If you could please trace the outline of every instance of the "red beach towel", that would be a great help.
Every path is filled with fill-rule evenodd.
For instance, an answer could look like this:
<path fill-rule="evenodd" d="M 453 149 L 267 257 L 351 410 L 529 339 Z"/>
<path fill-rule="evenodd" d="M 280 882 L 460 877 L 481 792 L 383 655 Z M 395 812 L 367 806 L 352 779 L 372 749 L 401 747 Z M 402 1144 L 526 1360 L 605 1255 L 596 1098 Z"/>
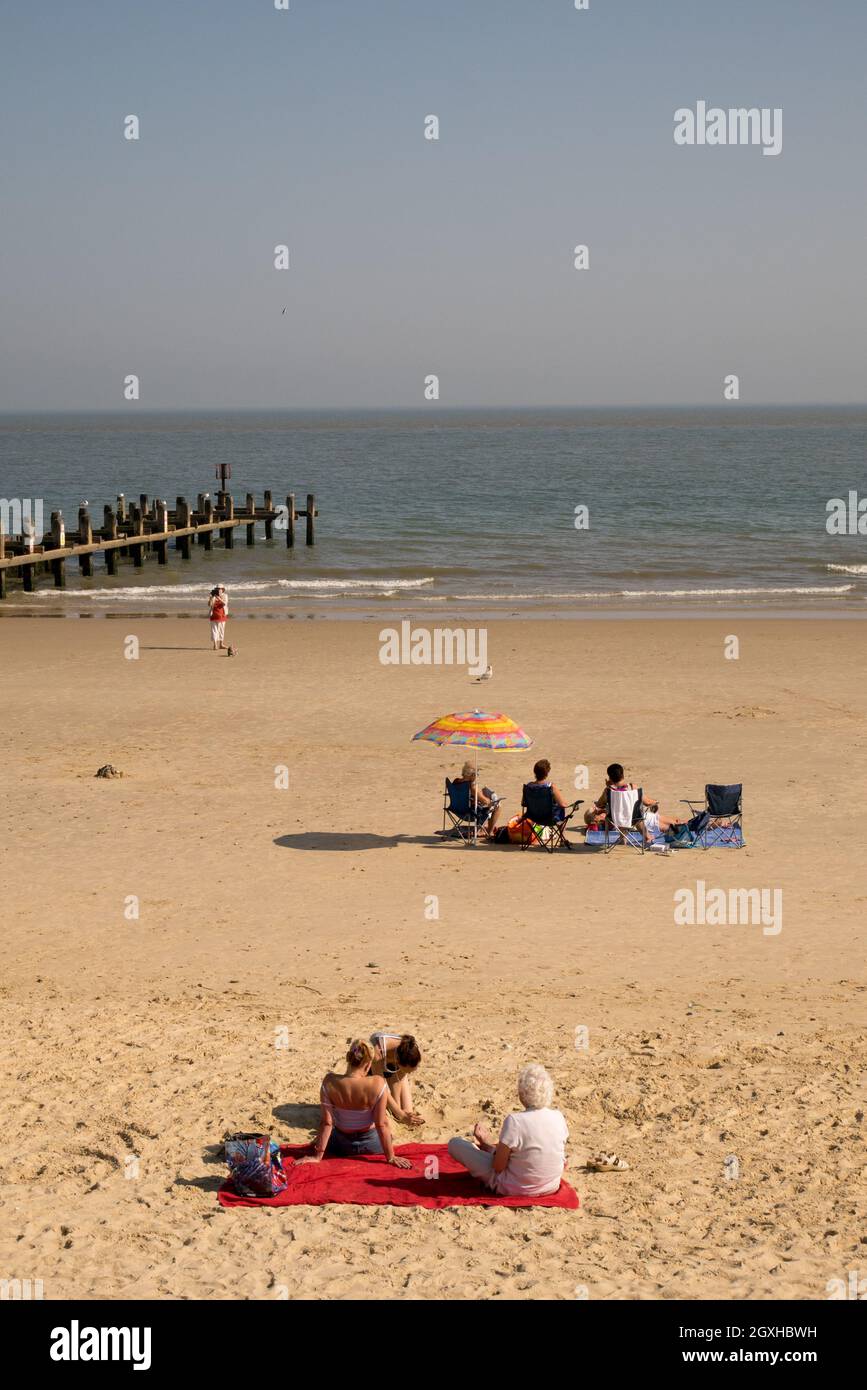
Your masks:
<path fill-rule="evenodd" d="M 467 1205 L 515 1207 L 551 1207 L 573 1210 L 579 1207 L 578 1194 L 563 1180 L 557 1193 L 533 1197 L 513 1197 L 501 1196 L 486 1189 L 449 1155 L 445 1144 L 410 1143 L 397 1147 L 394 1152 L 412 1160 L 412 1169 L 403 1170 L 387 1165 L 381 1155 L 366 1155 L 349 1159 L 328 1158 L 317 1164 L 294 1165 L 293 1159 L 312 1152 L 312 1145 L 281 1145 L 281 1155 L 291 1174 L 288 1184 L 276 1197 L 250 1198 L 237 1195 L 226 1182 L 217 1196 L 222 1207 L 282 1206 L 339 1204 L 417 1206 L 433 1209 Z"/>

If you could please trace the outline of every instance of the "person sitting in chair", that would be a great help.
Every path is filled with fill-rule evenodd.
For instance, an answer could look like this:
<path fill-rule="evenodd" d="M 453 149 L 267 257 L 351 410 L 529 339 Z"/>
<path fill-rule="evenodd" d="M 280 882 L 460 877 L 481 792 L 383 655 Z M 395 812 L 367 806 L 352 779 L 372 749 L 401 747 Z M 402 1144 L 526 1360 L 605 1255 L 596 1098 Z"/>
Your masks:
<path fill-rule="evenodd" d="M 482 836 L 492 837 L 496 827 L 500 808 L 490 791 L 476 786 L 476 770 L 473 764 L 468 761 L 463 765 L 460 777 L 454 779 L 453 786 L 464 784 L 468 784 L 471 811 L 475 808 L 476 819 Z"/>
<path fill-rule="evenodd" d="M 541 759 L 534 764 L 534 782 L 528 783 L 528 786 L 550 789 L 554 802 L 554 816 L 555 822 L 561 822 L 565 820 L 568 807 L 557 786 L 550 781 L 551 763 L 546 759 Z"/>
<path fill-rule="evenodd" d="M 644 794 L 642 801 L 636 803 L 633 814 L 633 826 L 641 835 L 646 845 L 652 842 L 657 834 L 666 832 L 682 823 L 678 818 L 672 818 L 660 815 L 658 800 Z M 634 784 L 626 781 L 623 766 L 619 764 L 611 764 L 607 769 L 605 788 L 598 799 L 584 814 L 585 825 L 590 827 L 604 820 L 608 812 L 608 789 L 623 790 L 636 790 Z"/>

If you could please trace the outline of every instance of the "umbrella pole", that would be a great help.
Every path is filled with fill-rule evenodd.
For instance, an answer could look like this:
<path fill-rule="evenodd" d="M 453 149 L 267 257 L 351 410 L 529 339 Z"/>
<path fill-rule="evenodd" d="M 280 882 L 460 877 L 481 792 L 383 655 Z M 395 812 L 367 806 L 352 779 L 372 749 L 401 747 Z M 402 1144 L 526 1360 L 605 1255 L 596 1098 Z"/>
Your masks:
<path fill-rule="evenodd" d="M 475 750 L 475 767 L 474 790 L 475 809 L 474 840 L 474 846 L 477 845 L 478 837 L 478 818 L 477 814 L 478 808 L 478 747 Z"/>

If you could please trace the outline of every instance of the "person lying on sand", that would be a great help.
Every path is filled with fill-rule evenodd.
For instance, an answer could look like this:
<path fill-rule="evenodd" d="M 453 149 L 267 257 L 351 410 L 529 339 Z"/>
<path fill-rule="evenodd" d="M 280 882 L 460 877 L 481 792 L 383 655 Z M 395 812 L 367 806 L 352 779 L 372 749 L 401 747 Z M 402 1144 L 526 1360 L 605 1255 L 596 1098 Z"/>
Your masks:
<path fill-rule="evenodd" d="M 646 843 L 652 842 L 657 834 L 664 833 L 684 823 L 678 818 L 667 817 L 660 814 L 658 800 L 645 795 L 640 805 L 635 808 L 639 818 L 634 821 L 634 826 L 642 835 Z M 585 826 L 589 827 L 602 821 L 608 809 L 608 788 L 623 789 L 633 789 L 635 785 L 626 781 L 623 766 L 619 764 L 612 764 L 607 767 L 606 785 L 597 801 L 584 813 Z"/>
<path fill-rule="evenodd" d="M 387 1104 L 389 1112 L 399 1123 L 414 1127 L 424 1124 L 424 1118 L 412 1110 L 411 1076 L 421 1063 L 421 1053 L 414 1037 L 410 1035 L 378 1031 L 371 1034 L 370 1041 L 373 1052 L 372 1074 L 385 1077 L 389 1091 Z"/>
<path fill-rule="evenodd" d="M 364 1041 L 356 1040 L 350 1046 L 346 1056 L 347 1071 L 342 1075 L 330 1071 L 324 1078 L 320 1092 L 321 1116 L 313 1155 L 300 1159 L 299 1163 L 320 1162 L 323 1157 L 355 1157 L 365 1154 L 383 1154 L 390 1165 L 404 1169 L 412 1167 L 409 1160 L 395 1155 L 387 1113 L 388 1086 L 385 1080 L 370 1075 L 373 1058 L 372 1050 Z"/>
<path fill-rule="evenodd" d="M 559 1110 L 550 1108 L 554 1090 L 552 1079 L 541 1065 L 531 1064 L 521 1071 L 518 1078 L 518 1096 L 525 1110 L 507 1115 L 496 1144 L 480 1122 L 473 1129 L 475 1144 L 461 1138 L 452 1138 L 448 1144 L 448 1154 L 490 1189 L 503 1196 L 533 1196 L 554 1193 L 559 1188 L 566 1161 L 565 1147 L 569 1134 L 565 1119 Z"/>
<path fill-rule="evenodd" d="M 470 787 L 470 801 L 473 806 L 477 799 L 476 817 L 481 837 L 492 837 L 495 830 L 500 810 L 499 804 L 494 801 L 488 790 L 476 786 L 476 771 L 473 763 L 466 761 L 463 766 L 460 777 L 454 779 L 453 785 L 468 783 Z"/>

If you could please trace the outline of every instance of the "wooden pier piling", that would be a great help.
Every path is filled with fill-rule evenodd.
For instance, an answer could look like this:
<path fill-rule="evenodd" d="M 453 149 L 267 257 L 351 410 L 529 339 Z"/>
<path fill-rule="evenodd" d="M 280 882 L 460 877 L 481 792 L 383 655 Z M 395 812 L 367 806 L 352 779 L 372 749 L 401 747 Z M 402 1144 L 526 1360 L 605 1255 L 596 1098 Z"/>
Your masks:
<path fill-rule="evenodd" d="M 61 550 L 65 548 L 65 528 L 61 511 L 53 511 L 51 515 L 51 538 L 53 550 Z M 62 588 L 66 586 L 66 576 L 63 558 L 54 558 L 50 561 L 55 587 Z"/>
<path fill-rule="evenodd" d="M 93 541 L 92 528 L 88 509 L 82 505 L 79 509 L 78 518 L 78 537 L 79 545 L 86 546 L 92 546 Z M 84 577 L 91 577 L 93 573 L 93 551 L 80 554 L 79 559 L 80 574 Z"/>
<path fill-rule="evenodd" d="M 117 517 L 111 506 L 105 505 L 104 513 L 103 537 L 108 542 L 115 542 L 118 536 Z M 107 573 L 112 576 L 116 575 L 118 554 L 117 549 L 110 548 L 105 551 Z"/>
<path fill-rule="evenodd" d="M 144 518 L 141 508 L 132 505 L 130 509 L 130 527 L 129 534 L 131 539 L 144 536 Z M 133 563 L 135 568 L 142 568 L 144 563 L 145 548 L 144 543 L 131 545 L 128 549 L 132 551 Z"/>
<path fill-rule="evenodd" d="M 191 520 L 191 510 L 185 498 L 179 496 L 176 501 L 176 528 L 189 528 Z M 176 547 L 180 552 L 182 559 L 187 560 L 191 559 L 191 537 L 188 532 L 184 534 L 179 534 L 176 540 Z"/>
<path fill-rule="evenodd" d="M 274 507 L 272 491 L 264 492 L 264 505 L 258 508 L 253 493 L 246 493 L 242 510 L 236 511 L 233 495 L 221 490 L 214 499 L 207 493 L 198 494 L 195 511 L 183 496 L 177 497 L 175 508 L 170 510 L 165 501 L 140 494 L 138 504 L 127 502 L 124 494 L 118 492 L 115 507 L 104 505 L 102 526 L 94 529 L 88 506 L 83 502 L 78 509 L 77 531 L 67 534 L 61 511 L 52 512 L 50 530 L 43 536 L 28 534 L 26 526 L 19 537 L 0 532 L 0 600 L 8 596 L 8 577 L 20 578 L 24 591 L 33 593 L 38 575 L 50 569 L 56 588 L 66 587 L 66 560 L 77 558 L 83 578 L 94 576 L 94 556 L 102 555 L 108 575 L 118 574 L 118 557 L 130 557 L 136 570 L 143 568 L 148 554 L 154 554 L 159 565 L 167 565 L 171 541 L 183 560 L 190 560 L 194 540 L 207 552 L 212 550 L 215 535 L 221 536 L 226 549 L 233 549 L 236 527 L 245 526 L 247 546 L 255 545 L 257 524 L 263 522 L 266 541 L 273 541 L 275 527 L 286 526 L 286 547 L 294 548 L 296 522 L 304 516 L 306 545 L 314 545 L 316 509 L 314 494 L 306 494 L 306 509 L 300 512 L 295 505 L 296 493 L 287 493 L 285 509 Z"/>
<path fill-rule="evenodd" d="M 160 538 L 153 541 L 159 565 L 166 565 L 168 561 L 168 511 L 166 502 L 162 500 L 154 501 L 154 523 L 155 531 L 160 534 Z"/>

